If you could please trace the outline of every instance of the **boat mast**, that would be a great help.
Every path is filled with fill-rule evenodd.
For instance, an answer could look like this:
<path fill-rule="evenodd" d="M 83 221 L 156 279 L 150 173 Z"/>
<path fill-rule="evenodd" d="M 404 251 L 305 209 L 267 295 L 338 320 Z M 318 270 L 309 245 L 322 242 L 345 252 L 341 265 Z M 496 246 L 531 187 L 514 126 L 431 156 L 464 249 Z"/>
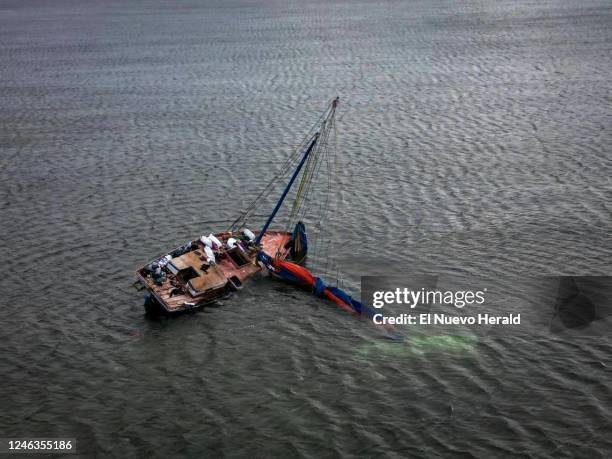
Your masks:
<path fill-rule="evenodd" d="M 314 134 L 314 135 L 299 164 L 286 187 L 281 196 L 274 209 L 256 239 L 255 244 L 259 245 L 263 236 L 266 232 L 273 219 L 280 208 L 292 185 L 299 174 L 309 155 L 313 149 L 316 144 L 319 137 L 319 132 Z"/>
<path fill-rule="evenodd" d="M 280 208 L 290 189 L 296 179 L 309 156 L 313 150 L 319 139 L 321 130 L 318 130 L 313 136 L 300 162 L 271 214 L 259 234 L 255 240 L 255 244 L 259 245 L 269 226 Z M 333 118 L 339 102 L 339 97 L 337 97 L 332 101 L 331 105 L 326 112 L 321 123 L 321 129 L 324 129 L 329 120 Z"/>

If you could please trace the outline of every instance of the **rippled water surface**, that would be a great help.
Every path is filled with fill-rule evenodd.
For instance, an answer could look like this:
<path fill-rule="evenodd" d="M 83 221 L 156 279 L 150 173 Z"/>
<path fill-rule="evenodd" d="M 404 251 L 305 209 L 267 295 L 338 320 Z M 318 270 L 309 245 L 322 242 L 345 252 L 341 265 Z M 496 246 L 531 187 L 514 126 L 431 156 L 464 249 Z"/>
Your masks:
<path fill-rule="evenodd" d="M 2 306 L 0 436 L 74 436 L 87 456 L 248 456 L 427 456 L 471 454 L 486 458 L 512 455 L 610 457 L 611 387 L 610 335 L 557 336 L 540 329 L 508 336 L 410 336 L 406 343 L 388 342 L 375 328 L 305 294 L 264 278 L 217 307 L 173 320 L 154 322 L 143 316 L 142 293 L 131 288 L 135 266 L 206 231 L 221 230 L 268 180 L 334 95 L 342 98 L 338 122 L 338 170 L 328 234 L 343 286 L 358 295 L 360 275 L 392 270 L 498 276 L 524 274 L 610 274 L 612 206 L 612 4 L 606 1 L 426 2 L 371 1 L 61 2 L 2 1 L 0 7 L 0 230 L 4 269 L 0 281 Z"/>

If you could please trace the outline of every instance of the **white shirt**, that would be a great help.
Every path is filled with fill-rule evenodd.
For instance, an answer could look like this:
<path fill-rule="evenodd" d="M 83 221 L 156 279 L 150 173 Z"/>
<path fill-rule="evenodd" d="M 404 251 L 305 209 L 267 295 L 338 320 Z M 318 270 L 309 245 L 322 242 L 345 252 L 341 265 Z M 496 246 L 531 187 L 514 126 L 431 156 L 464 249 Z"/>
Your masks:
<path fill-rule="evenodd" d="M 205 246 L 204 250 L 207 257 L 207 262 L 212 265 L 216 263 L 216 259 L 214 254 L 212 250 L 209 246 Z"/>
<path fill-rule="evenodd" d="M 217 250 L 222 248 L 222 244 L 220 240 L 215 236 L 211 233 L 208 237 L 212 242 L 213 244 L 213 248 Z"/>
<path fill-rule="evenodd" d="M 255 238 L 255 234 L 248 229 L 247 228 L 243 228 L 245 229 L 242 229 L 242 233 L 251 241 L 254 241 L 256 237 Z"/>

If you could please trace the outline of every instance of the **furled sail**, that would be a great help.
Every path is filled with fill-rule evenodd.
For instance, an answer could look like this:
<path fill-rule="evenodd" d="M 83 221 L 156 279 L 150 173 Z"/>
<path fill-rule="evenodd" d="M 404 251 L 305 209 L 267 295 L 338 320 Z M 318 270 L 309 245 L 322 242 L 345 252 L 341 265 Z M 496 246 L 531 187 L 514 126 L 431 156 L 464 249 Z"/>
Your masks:
<path fill-rule="evenodd" d="M 326 285 L 322 279 L 313 275 L 307 268 L 288 261 L 275 259 L 262 251 L 258 255 L 257 259 L 267 268 L 270 273 L 284 280 L 310 289 L 314 295 L 320 298 L 325 298 L 332 301 L 341 308 L 349 313 L 372 319 L 375 314 L 381 314 L 372 308 L 354 299 L 347 293 L 339 288 Z M 397 340 L 403 340 L 403 337 L 397 332 L 393 326 L 385 324 L 381 326 L 388 332 L 390 338 Z"/>

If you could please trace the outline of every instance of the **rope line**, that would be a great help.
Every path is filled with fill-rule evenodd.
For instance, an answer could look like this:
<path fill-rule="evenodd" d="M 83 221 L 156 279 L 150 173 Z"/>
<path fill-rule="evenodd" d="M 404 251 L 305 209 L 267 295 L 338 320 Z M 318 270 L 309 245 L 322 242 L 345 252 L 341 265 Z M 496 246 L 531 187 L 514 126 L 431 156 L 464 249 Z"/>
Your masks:
<path fill-rule="evenodd" d="M 291 153 L 263 189 L 233 221 L 228 230 L 235 231 L 246 226 L 250 219 L 261 214 L 257 212 L 280 183 L 284 183 L 295 169 L 302 157 L 304 151 L 315 132 L 319 131 L 319 138 L 304 165 L 300 180 L 296 189 L 290 192 L 294 197 L 285 228 L 289 233 L 298 221 L 307 221 L 312 225 L 308 235 L 311 252 L 316 258 L 317 271 L 323 272 L 325 277 L 335 265 L 331 257 L 331 241 L 324 236 L 329 233 L 325 225 L 331 208 L 335 175 L 337 168 L 337 135 L 335 114 L 336 110 L 337 98 L 329 101 L 325 110 L 306 134 L 297 147 Z M 321 174 L 327 175 L 325 190 L 317 192 L 315 184 Z M 278 246 L 276 256 L 282 247 Z M 337 285 L 339 276 L 335 276 Z"/>

